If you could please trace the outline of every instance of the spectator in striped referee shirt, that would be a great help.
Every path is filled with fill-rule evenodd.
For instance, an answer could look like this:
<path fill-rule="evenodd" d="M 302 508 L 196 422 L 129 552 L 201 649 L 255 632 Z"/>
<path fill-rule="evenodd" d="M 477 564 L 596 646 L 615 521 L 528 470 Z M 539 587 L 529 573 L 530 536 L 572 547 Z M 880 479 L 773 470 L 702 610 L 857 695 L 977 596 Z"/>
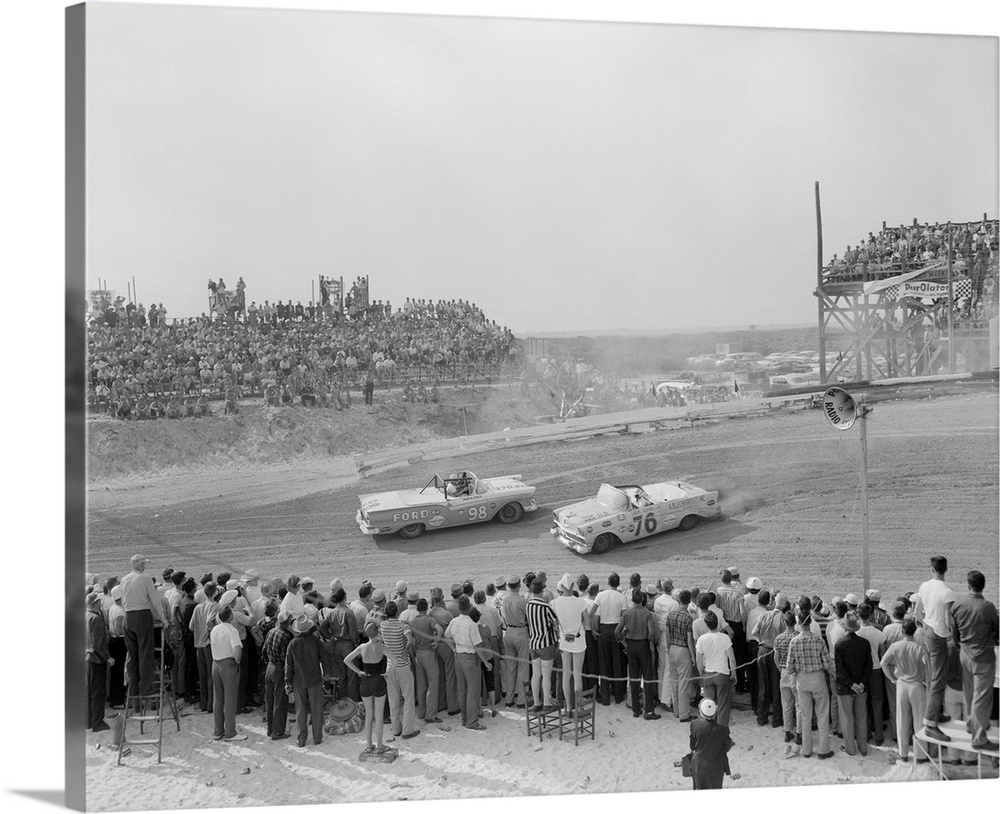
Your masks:
<path fill-rule="evenodd" d="M 543 597 L 545 586 L 544 582 L 536 577 L 531 585 L 532 596 L 527 602 L 526 613 L 532 674 L 531 679 L 532 696 L 534 701 L 533 712 L 551 712 L 558 708 L 553 702 L 552 691 L 552 677 L 554 661 L 557 647 L 557 618 L 549 603 Z"/>

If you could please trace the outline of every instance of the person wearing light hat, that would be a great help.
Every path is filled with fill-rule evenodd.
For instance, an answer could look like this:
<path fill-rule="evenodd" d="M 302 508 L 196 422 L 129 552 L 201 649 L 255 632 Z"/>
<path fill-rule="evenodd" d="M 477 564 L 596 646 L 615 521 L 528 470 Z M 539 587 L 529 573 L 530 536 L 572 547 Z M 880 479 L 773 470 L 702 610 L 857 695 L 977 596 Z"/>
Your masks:
<path fill-rule="evenodd" d="M 848 607 L 848 611 L 856 611 L 862 600 L 858 594 L 853 593 L 849 593 L 845 596 L 844 600 Z"/>
<path fill-rule="evenodd" d="M 285 691 L 289 697 L 294 697 L 298 730 L 297 741 L 299 747 L 304 747 L 308 736 L 310 719 L 314 745 L 319 745 L 323 738 L 323 703 L 322 647 L 315 633 L 316 627 L 315 621 L 304 612 L 297 616 L 292 624 L 293 639 L 288 645 L 285 657 Z"/>
<path fill-rule="evenodd" d="M 406 594 L 408 591 L 408 583 L 404 580 L 399 580 L 395 585 L 395 593 L 390 601 L 395 601 L 398 607 L 406 607 Z"/>
<path fill-rule="evenodd" d="M 870 690 L 872 673 L 871 649 L 867 641 L 860 637 L 861 622 L 857 613 L 849 612 L 845 615 L 843 625 L 845 632 L 836 644 L 834 656 L 836 668 L 836 690 L 840 724 L 845 744 L 844 748 L 847 754 L 853 756 L 859 753 L 865 757 L 868 752 L 868 726 L 867 699 Z"/>
<path fill-rule="evenodd" d="M 315 580 L 310 577 L 305 577 L 300 579 L 300 595 L 304 596 L 304 595 L 313 591 L 314 590 Z"/>
<path fill-rule="evenodd" d="M 152 577 L 144 573 L 148 558 L 137 553 L 131 559 L 132 571 L 122 579 L 122 605 L 125 612 L 125 639 L 128 655 L 126 662 L 130 694 L 134 698 L 151 694 L 156 667 L 154 661 L 154 625 L 166 626 L 161 595 L 156 591 Z"/>
<path fill-rule="evenodd" d="M 730 736 L 729 727 L 716 721 L 717 711 L 716 702 L 706 697 L 699 704 L 700 716 L 691 721 L 689 741 L 691 753 L 691 766 L 693 790 L 722 788 L 724 775 L 731 774 L 728 761 L 728 752 L 734 744 Z"/>
<path fill-rule="evenodd" d="M 570 574 L 566 572 L 557 585 L 559 595 L 550 603 L 558 623 L 558 637 L 562 658 L 562 680 L 563 696 L 570 710 L 579 704 L 583 688 L 583 667 L 586 650 L 585 626 L 588 619 L 588 604 L 586 600 L 574 594 L 575 582 Z"/>
<path fill-rule="evenodd" d="M 107 616 L 109 632 L 109 653 L 113 660 L 109 672 L 108 695 L 108 704 L 113 709 L 123 708 L 125 703 L 125 665 L 127 650 L 124 636 L 125 620 L 125 613 L 122 607 L 122 589 L 120 584 L 115 584 L 110 590 L 110 597 L 112 604 L 107 612 Z"/>
<path fill-rule="evenodd" d="M 86 599 L 87 608 L 86 619 L 87 645 L 85 654 L 87 694 L 88 701 L 87 728 L 95 732 L 110 730 L 104 719 L 105 713 L 107 678 L 108 665 L 114 662 L 108 648 L 109 638 L 107 625 L 101 606 L 101 592 L 90 592 Z"/>

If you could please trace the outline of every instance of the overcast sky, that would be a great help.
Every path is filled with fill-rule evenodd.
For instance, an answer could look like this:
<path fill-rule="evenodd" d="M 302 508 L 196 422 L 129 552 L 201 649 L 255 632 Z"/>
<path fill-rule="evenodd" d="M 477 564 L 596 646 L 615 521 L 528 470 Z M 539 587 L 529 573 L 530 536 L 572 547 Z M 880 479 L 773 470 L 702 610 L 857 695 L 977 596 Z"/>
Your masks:
<path fill-rule="evenodd" d="M 406 297 L 470 299 L 521 336 L 544 331 L 666 331 L 815 322 L 816 234 L 814 183 L 820 182 L 826 260 L 885 222 L 966 220 L 998 216 L 997 38 L 196 7 L 94 4 L 88 10 L 88 288 L 101 279 L 122 296 L 134 277 L 140 302 L 163 302 L 172 317 L 192 316 L 207 310 L 207 278 L 246 279 L 249 300 L 310 300 L 318 274 L 346 278 L 370 274 L 372 297 L 400 305 Z"/>

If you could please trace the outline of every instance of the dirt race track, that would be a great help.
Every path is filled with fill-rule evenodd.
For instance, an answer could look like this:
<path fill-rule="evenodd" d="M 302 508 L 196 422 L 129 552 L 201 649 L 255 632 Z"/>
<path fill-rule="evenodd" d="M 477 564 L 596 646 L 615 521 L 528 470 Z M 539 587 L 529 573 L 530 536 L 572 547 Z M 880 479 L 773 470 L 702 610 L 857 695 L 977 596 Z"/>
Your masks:
<path fill-rule="evenodd" d="M 203 469 L 180 475 L 146 476 L 89 485 L 88 572 L 124 574 L 131 553 L 146 553 L 153 574 L 170 565 L 197 577 L 206 571 L 257 569 L 262 575 L 312 575 L 322 591 L 335 575 L 343 579 L 351 597 L 364 577 L 383 587 L 403 578 L 423 591 L 471 577 L 479 587 L 499 575 L 543 569 L 551 576 L 586 573 L 603 583 L 610 571 L 641 573 L 646 580 L 669 575 L 679 586 L 704 585 L 723 567 L 738 564 L 744 577 L 758 575 L 770 586 L 829 596 L 861 589 L 862 527 L 859 430 L 840 432 L 829 426 L 819 410 L 804 410 L 676 430 L 535 445 L 387 471 L 359 481 L 348 458 L 281 466 Z M 943 552 L 951 562 L 950 584 L 964 590 L 964 572 L 975 567 L 987 576 L 987 596 L 996 600 L 998 577 L 998 397 L 993 392 L 877 404 L 868 423 L 871 583 L 891 596 L 917 587 L 928 575 L 928 557 Z M 430 533 L 414 541 L 363 536 L 356 526 L 357 494 L 422 485 L 434 471 L 442 473 L 466 467 L 483 476 L 522 473 L 525 481 L 536 486 L 540 509 L 513 527 L 490 523 Z M 600 482 L 644 484 L 677 477 L 720 491 L 724 520 L 622 546 L 601 557 L 582 557 L 557 544 L 549 533 L 552 509 L 594 494 Z"/>

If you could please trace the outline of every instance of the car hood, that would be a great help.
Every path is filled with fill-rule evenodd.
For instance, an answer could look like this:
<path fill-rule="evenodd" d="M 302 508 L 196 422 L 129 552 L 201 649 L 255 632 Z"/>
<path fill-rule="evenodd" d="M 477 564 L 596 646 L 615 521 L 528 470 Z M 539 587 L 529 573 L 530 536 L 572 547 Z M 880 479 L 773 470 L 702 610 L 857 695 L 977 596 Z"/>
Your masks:
<path fill-rule="evenodd" d="M 444 503 L 444 496 L 438 491 L 427 490 L 423 492 L 417 489 L 409 489 L 388 492 L 360 495 L 359 499 L 362 509 L 369 511 L 390 511 L 420 506 Z"/>
<path fill-rule="evenodd" d="M 615 516 L 622 513 L 595 498 L 591 498 L 565 507 L 554 512 L 559 522 L 578 525 L 606 517 Z"/>

